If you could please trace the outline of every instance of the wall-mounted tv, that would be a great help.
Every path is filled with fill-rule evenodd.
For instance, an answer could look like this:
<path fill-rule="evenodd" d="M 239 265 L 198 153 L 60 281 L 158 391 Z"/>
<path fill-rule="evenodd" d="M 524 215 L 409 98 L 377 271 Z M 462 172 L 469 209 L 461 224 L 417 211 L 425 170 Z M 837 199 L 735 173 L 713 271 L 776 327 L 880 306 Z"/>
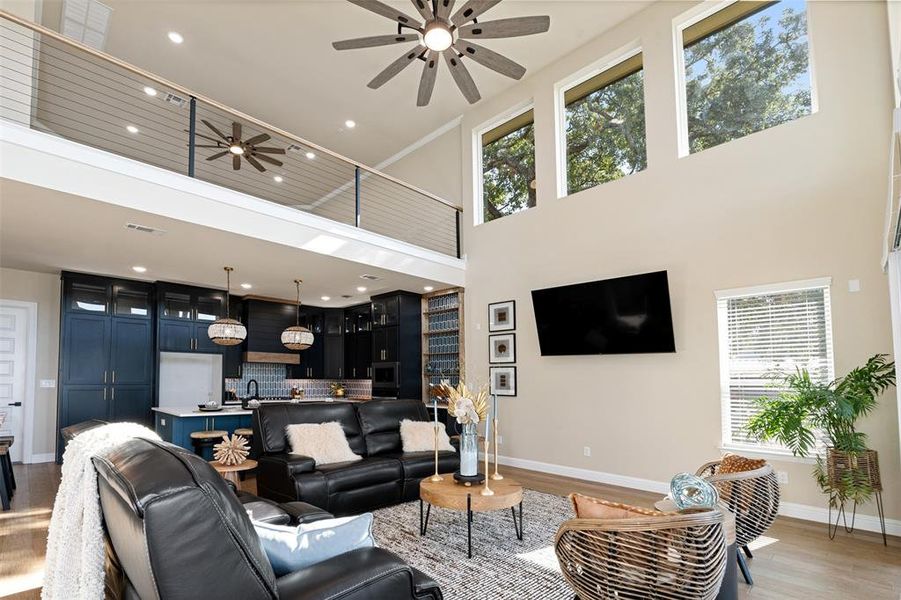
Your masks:
<path fill-rule="evenodd" d="M 675 352 L 675 349 L 667 271 L 655 272 L 531 291 L 541 353 L 544 356 L 651 353 Z"/>

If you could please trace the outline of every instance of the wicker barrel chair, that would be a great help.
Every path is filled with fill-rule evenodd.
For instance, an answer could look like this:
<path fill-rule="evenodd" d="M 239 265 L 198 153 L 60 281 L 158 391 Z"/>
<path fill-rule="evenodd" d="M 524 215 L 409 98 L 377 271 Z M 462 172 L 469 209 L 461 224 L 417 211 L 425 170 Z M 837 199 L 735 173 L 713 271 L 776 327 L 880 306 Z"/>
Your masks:
<path fill-rule="evenodd" d="M 780 492 L 778 481 L 771 465 L 767 464 L 757 469 L 731 473 L 720 473 L 721 460 L 705 463 L 697 472 L 697 475 L 705 478 L 716 488 L 720 496 L 720 502 L 726 506 L 735 517 L 736 529 L 736 543 L 748 558 L 754 558 L 748 545 L 768 530 L 776 518 L 779 506 Z M 744 579 L 750 586 L 754 583 L 742 552 L 737 552 L 737 560 Z"/>
<path fill-rule="evenodd" d="M 711 599 L 716 597 L 724 575 L 726 563 L 726 544 L 723 525 L 725 515 L 717 510 L 705 510 L 696 512 L 661 516 L 609 519 L 573 519 L 563 523 L 556 534 L 555 550 L 564 576 L 580 600 L 634 599 L 647 598 L 680 600 Z"/>

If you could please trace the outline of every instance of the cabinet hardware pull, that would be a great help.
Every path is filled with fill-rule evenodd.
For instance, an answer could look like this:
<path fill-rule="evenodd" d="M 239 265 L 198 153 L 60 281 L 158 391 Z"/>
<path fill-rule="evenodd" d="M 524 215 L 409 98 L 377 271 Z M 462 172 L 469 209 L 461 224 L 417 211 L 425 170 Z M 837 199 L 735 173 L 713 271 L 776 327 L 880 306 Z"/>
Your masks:
<path fill-rule="evenodd" d="M 116 370 L 113 370 L 112 373 L 112 377 L 111 381 L 114 385 L 116 381 Z"/>
<path fill-rule="evenodd" d="M 103 383 L 106 384 L 107 378 L 107 372 L 108 371 L 104 370 L 103 377 Z"/>
<path fill-rule="evenodd" d="M 115 400 L 115 388 L 111 388 L 111 400 Z"/>
<path fill-rule="evenodd" d="M 103 392 L 103 400 L 105 401 L 107 398 L 107 389 L 108 388 L 104 387 Z"/>

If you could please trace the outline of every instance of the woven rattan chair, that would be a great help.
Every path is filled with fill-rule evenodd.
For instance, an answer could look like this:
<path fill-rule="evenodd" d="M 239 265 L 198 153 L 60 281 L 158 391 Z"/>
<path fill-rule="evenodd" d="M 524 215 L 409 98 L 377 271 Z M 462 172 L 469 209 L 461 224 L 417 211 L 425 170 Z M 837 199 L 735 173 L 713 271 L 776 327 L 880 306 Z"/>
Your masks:
<path fill-rule="evenodd" d="M 726 563 L 726 545 L 723 526 L 724 514 L 716 509 L 662 516 L 613 519 L 573 519 L 563 523 L 556 534 L 555 550 L 564 576 L 581 600 L 634 599 L 645 598 L 689 600 L 715 598 L 722 582 Z"/>
<path fill-rule="evenodd" d="M 754 558 L 748 545 L 768 530 L 777 516 L 779 505 L 780 491 L 777 479 L 771 465 L 767 464 L 760 468 L 748 471 L 732 473 L 719 473 L 720 460 L 707 463 L 697 470 L 697 475 L 705 478 L 718 490 L 721 503 L 726 506 L 735 517 L 736 527 L 736 543 L 748 558 Z M 749 585 L 754 584 L 743 552 L 737 552 L 737 559 L 744 578 Z"/>

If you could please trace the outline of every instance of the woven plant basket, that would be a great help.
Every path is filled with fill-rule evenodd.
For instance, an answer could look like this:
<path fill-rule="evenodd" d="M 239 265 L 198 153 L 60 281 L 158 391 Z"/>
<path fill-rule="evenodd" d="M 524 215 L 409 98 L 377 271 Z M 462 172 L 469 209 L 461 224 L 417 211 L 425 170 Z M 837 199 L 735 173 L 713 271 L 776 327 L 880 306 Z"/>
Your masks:
<path fill-rule="evenodd" d="M 555 549 L 563 575 L 581 600 L 645 599 L 650 598 L 670 600 L 705 600 L 715 598 L 722 582 L 726 563 L 726 543 L 723 526 L 724 516 L 720 510 L 706 510 L 687 514 L 617 519 L 573 519 L 563 523 L 556 536 Z"/>
<path fill-rule="evenodd" d="M 719 491 L 720 501 L 735 515 L 737 544 L 742 548 L 759 537 L 771 526 L 777 515 L 779 506 L 780 492 L 777 478 L 770 464 L 754 470 L 732 473 L 719 473 L 720 461 L 713 461 L 702 466 L 695 474 L 706 479 Z"/>
<path fill-rule="evenodd" d="M 881 492 L 882 488 L 878 458 L 878 454 L 874 449 L 856 453 L 842 451 L 829 447 L 827 451 L 826 470 L 830 486 L 835 489 L 840 489 L 844 484 L 846 474 L 851 472 L 851 476 L 860 483 L 867 483 L 874 492 Z"/>

